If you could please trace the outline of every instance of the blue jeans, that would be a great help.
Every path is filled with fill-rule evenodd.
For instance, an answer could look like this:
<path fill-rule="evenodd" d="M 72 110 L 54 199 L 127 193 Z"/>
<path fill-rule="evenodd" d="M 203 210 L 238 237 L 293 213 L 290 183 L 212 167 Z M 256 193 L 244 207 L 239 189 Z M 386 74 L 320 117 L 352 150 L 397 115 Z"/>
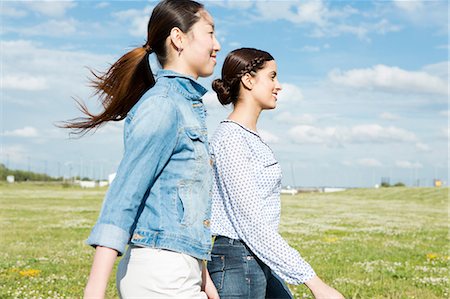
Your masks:
<path fill-rule="evenodd" d="M 242 299 L 246 298 L 251 299 L 263 299 L 267 298 L 292 299 L 293 297 L 285 283 L 266 265 L 254 255 L 251 251 L 242 241 L 238 240 L 230 239 L 226 237 L 218 236 L 215 240 L 211 256 L 211 260 L 207 265 L 209 273 L 217 289 L 221 299 Z"/>

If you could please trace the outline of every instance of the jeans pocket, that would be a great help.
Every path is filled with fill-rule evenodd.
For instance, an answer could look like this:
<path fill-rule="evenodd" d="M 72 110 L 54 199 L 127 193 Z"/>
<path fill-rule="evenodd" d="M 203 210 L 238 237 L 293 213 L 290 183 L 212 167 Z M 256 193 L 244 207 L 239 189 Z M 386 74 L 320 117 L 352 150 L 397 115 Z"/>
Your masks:
<path fill-rule="evenodd" d="M 223 255 L 216 255 L 212 254 L 211 257 L 211 261 L 208 261 L 207 265 L 208 271 L 213 282 L 217 290 L 219 291 L 222 289 L 224 281 L 225 269 L 225 256 Z"/>

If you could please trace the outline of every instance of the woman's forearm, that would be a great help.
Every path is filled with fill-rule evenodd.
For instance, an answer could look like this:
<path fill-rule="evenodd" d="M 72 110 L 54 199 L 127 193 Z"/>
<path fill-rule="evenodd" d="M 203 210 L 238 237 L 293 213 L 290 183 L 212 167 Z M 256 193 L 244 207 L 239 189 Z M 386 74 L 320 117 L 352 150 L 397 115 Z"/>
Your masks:
<path fill-rule="evenodd" d="M 100 299 L 104 298 L 110 274 L 111 274 L 114 264 L 118 254 L 116 250 L 105 247 L 97 246 L 93 261 L 92 266 L 87 284 L 85 290 L 84 294 L 84 298 L 89 299 Z"/>

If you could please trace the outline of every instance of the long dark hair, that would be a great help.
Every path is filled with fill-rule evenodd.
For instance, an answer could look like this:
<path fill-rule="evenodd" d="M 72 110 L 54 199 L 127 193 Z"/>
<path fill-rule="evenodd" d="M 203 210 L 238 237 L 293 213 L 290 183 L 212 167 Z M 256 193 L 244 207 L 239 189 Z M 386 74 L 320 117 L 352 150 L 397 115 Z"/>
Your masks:
<path fill-rule="evenodd" d="M 166 40 L 173 28 L 177 27 L 186 34 L 200 18 L 199 11 L 205 7 L 201 4 L 190 0 L 163 0 L 154 9 L 149 20 L 147 30 L 147 42 L 141 47 L 136 48 L 125 54 L 104 73 L 97 73 L 91 70 L 93 77 L 89 85 L 95 89 L 94 94 L 98 96 L 104 108 L 103 112 L 97 115 L 90 113 L 86 105 L 81 100 L 76 100 L 79 108 L 86 116 L 63 122 L 59 127 L 73 129 L 74 133 L 80 133 L 84 134 L 90 130 L 98 127 L 109 121 L 119 121 L 124 119 L 129 111 L 138 101 L 155 83 L 154 77 L 148 61 L 149 54 L 155 53 L 160 64 L 164 67 L 168 58 L 168 49 L 166 49 Z"/>
<path fill-rule="evenodd" d="M 248 73 L 253 74 L 264 67 L 266 61 L 270 61 L 275 59 L 268 52 L 252 48 L 241 48 L 232 51 L 227 55 L 222 68 L 221 76 L 222 78 L 214 80 L 212 83 L 212 88 L 217 94 L 219 100 L 222 105 L 227 105 L 231 103 L 235 104 L 238 98 L 240 89 L 241 77 Z"/>

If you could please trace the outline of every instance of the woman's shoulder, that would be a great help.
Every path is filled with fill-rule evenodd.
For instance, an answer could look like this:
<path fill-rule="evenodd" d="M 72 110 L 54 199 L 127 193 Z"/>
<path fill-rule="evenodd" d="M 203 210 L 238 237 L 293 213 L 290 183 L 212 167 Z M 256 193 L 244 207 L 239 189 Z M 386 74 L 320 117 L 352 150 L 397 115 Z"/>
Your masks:
<path fill-rule="evenodd" d="M 145 93 L 131 110 L 134 114 L 137 110 L 141 110 L 154 109 L 159 107 L 164 109 L 164 107 L 173 105 L 173 104 L 168 95 L 167 88 L 166 86 L 160 86 L 156 85 L 150 89 Z"/>
<path fill-rule="evenodd" d="M 247 138 L 244 130 L 237 125 L 231 122 L 226 121 L 222 121 L 218 126 L 212 138 L 211 143 L 212 147 L 221 147 L 225 145 L 233 147 L 236 145 L 241 145 Z"/>

